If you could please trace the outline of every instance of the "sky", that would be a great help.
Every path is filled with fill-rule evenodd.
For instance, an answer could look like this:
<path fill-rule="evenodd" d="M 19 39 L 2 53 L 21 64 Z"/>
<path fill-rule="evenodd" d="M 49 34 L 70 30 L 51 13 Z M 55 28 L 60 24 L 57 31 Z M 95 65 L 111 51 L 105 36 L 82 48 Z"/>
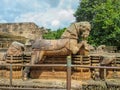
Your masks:
<path fill-rule="evenodd" d="M 17 23 L 26 22 L 33 22 L 39 26 L 40 27 L 44 27 L 48 29 L 56 30 L 61 28 L 68 27 L 71 23 L 75 22 L 75 17 L 73 15 L 77 9 L 79 4 L 79 0 L 0 0 L 0 23 L 14 23 L 19 22 Z"/>

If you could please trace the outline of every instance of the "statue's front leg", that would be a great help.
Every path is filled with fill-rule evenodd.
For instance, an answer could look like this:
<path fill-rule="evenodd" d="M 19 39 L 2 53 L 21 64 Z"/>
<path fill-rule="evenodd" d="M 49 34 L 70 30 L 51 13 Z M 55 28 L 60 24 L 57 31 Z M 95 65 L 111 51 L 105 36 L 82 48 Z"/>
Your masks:
<path fill-rule="evenodd" d="M 23 80 L 28 80 L 28 79 L 30 76 L 30 66 L 25 66 L 25 67 L 23 71 Z"/>
<path fill-rule="evenodd" d="M 24 70 L 23 71 L 23 80 L 28 80 L 28 79 L 30 76 L 30 68 L 32 67 L 28 66 L 25 66 Z M 37 57 L 37 52 L 35 51 L 33 51 L 31 57 L 31 59 L 28 65 L 35 64 L 35 61 Z"/>
<path fill-rule="evenodd" d="M 39 60 L 40 62 L 43 58 L 45 51 L 34 51 L 32 55 L 32 58 L 30 63 L 34 65 L 35 64 L 39 63 Z"/>
<path fill-rule="evenodd" d="M 36 62 L 37 64 L 40 60 L 41 62 L 45 54 L 45 51 L 40 51 L 38 55 L 38 61 Z"/>
<path fill-rule="evenodd" d="M 32 65 L 36 64 L 43 59 L 44 53 L 44 51 L 33 51 L 32 54 L 31 60 L 29 64 Z M 29 76 L 30 72 L 30 68 L 32 68 L 30 66 L 26 66 L 24 69 L 23 76 L 23 80 L 27 80 Z"/>

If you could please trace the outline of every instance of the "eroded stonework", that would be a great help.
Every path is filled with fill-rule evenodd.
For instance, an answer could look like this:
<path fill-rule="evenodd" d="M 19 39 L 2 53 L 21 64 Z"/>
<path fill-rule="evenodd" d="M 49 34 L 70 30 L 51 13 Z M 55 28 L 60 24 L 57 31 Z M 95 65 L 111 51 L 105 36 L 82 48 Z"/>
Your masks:
<path fill-rule="evenodd" d="M 33 39 L 42 37 L 42 34 L 48 31 L 46 29 L 42 27 L 38 27 L 35 23 L 31 22 L 26 22 L 24 23 L 1 23 L 0 26 L 0 32 L 5 33 L 14 34 L 12 35 L 20 36 L 24 36 L 22 37 Z"/>

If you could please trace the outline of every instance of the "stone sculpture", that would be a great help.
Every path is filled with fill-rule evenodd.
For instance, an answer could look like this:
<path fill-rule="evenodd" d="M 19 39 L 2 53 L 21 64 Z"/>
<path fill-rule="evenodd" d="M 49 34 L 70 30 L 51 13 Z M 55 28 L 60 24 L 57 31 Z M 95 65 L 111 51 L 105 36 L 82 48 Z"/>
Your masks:
<path fill-rule="evenodd" d="M 87 41 L 85 40 L 89 35 L 91 28 L 91 26 L 89 22 L 85 21 L 82 22 L 74 23 L 69 26 L 71 27 L 68 27 L 62 35 L 60 39 L 56 40 L 51 40 L 39 39 L 35 40 L 33 44 L 32 43 L 32 48 L 33 50 L 31 63 L 33 64 L 38 62 L 38 61 L 42 60 L 44 56 L 48 56 L 50 55 L 54 56 L 59 55 L 66 55 L 77 54 L 77 53 L 80 49 L 80 48 L 84 46 L 86 50 L 90 49 L 88 47 Z M 81 41 L 78 40 L 81 39 Z"/>
<path fill-rule="evenodd" d="M 18 56 L 22 55 L 24 50 L 24 44 L 20 43 L 16 41 L 14 41 L 9 47 L 6 53 L 7 55 Z"/>
<path fill-rule="evenodd" d="M 51 40 L 39 39 L 35 40 L 32 44 L 32 58 L 30 64 L 34 64 L 39 62 L 40 61 L 44 60 L 43 56 L 58 56 L 62 55 L 66 56 L 69 55 L 76 54 L 78 53 L 80 49 L 84 47 L 87 50 L 89 50 L 88 46 L 90 46 L 87 43 L 86 39 L 89 35 L 91 28 L 91 26 L 89 22 L 85 21 L 81 22 L 75 23 L 73 23 L 68 27 L 62 35 L 60 39 L 56 40 Z M 30 67 L 26 67 L 24 70 L 24 80 L 26 80 L 29 72 Z"/>

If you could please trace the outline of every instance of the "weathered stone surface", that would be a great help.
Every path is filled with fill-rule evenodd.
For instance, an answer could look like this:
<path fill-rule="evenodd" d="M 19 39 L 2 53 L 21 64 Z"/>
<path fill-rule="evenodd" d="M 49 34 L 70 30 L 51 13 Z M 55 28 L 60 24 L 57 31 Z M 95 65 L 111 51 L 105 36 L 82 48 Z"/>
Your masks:
<path fill-rule="evenodd" d="M 32 39 L 36 38 L 41 37 L 41 35 L 45 32 L 47 32 L 47 30 L 42 27 L 38 27 L 37 25 L 32 22 L 27 22 L 23 23 L 1 23 L 0 26 L 0 32 L 4 33 L 2 32 L 12 34 L 18 36 L 22 36 L 26 38 L 32 38 Z"/>
<path fill-rule="evenodd" d="M 14 41 L 10 46 L 7 51 L 6 54 L 9 55 L 18 56 L 23 54 L 24 48 L 24 44 Z"/>

